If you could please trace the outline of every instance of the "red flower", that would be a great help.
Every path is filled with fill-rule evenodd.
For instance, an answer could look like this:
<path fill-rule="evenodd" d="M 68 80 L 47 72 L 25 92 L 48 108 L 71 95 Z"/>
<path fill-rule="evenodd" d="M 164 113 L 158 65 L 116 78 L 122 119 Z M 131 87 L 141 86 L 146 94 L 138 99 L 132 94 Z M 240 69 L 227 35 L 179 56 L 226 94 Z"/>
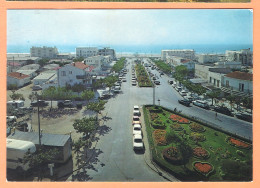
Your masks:
<path fill-rule="evenodd" d="M 249 148 L 250 146 L 250 145 L 246 143 L 231 137 L 230 136 L 229 141 L 236 146 L 245 148 Z"/>
<path fill-rule="evenodd" d="M 201 172 L 206 174 L 210 172 L 212 170 L 212 166 L 210 164 L 197 162 L 198 163 L 194 163 L 196 164 L 194 165 L 197 170 Z"/>

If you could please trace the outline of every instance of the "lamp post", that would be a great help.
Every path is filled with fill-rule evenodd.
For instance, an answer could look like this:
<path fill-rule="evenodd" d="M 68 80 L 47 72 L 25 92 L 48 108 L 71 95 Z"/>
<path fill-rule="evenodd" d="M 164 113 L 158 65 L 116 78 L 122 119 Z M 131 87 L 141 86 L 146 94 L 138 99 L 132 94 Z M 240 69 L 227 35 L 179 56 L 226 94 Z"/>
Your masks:
<path fill-rule="evenodd" d="M 160 107 L 160 99 L 158 97 L 158 103 Z"/>
<path fill-rule="evenodd" d="M 41 147 L 41 136 L 40 121 L 39 106 L 39 96 L 37 92 L 35 92 L 35 95 L 37 99 L 37 106 L 38 120 L 38 128 L 39 140 L 39 144 Z"/>

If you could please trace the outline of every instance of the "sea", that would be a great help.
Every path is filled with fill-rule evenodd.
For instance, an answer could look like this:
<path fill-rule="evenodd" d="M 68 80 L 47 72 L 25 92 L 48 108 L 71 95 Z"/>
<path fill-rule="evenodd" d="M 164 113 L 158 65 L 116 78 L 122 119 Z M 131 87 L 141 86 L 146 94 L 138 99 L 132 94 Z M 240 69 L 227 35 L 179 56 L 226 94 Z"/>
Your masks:
<path fill-rule="evenodd" d="M 191 49 L 195 50 L 195 52 L 199 54 L 204 53 L 209 53 L 224 54 L 226 50 L 235 50 L 246 49 L 250 48 L 252 50 L 254 45 L 250 44 L 184 44 L 186 45 L 178 44 L 173 44 L 171 45 L 114 45 L 110 46 L 94 45 L 90 46 L 86 45 L 85 47 L 96 47 L 100 49 L 101 48 L 107 47 L 111 48 L 115 50 L 117 54 L 123 53 L 124 54 L 148 54 L 146 55 L 153 54 L 161 54 L 161 50 L 172 49 Z M 30 48 L 33 46 L 28 44 L 29 45 L 8 45 L 7 48 L 7 53 L 30 53 Z M 76 46 L 77 47 L 81 47 L 83 46 L 71 45 L 43 45 L 46 46 L 52 47 L 56 46 L 58 49 L 59 53 L 75 53 Z M 42 45 L 33 45 L 36 46 L 44 46 Z"/>

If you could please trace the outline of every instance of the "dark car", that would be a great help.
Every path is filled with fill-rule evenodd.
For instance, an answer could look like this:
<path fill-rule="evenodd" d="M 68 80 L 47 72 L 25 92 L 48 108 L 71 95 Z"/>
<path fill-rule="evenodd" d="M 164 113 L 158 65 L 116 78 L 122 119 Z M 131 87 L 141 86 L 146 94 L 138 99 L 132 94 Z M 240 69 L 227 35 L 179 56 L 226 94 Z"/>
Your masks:
<path fill-rule="evenodd" d="M 38 107 L 36 106 L 43 107 L 50 105 L 49 104 L 49 103 L 43 100 L 39 100 L 37 101 L 31 102 L 31 106 L 34 107 Z"/>
<path fill-rule="evenodd" d="M 252 114 L 244 113 L 237 113 L 236 116 L 238 119 L 245 120 L 245 121 L 252 122 Z"/>
<path fill-rule="evenodd" d="M 63 101 L 59 101 L 58 104 L 58 108 L 63 108 L 67 107 L 68 108 L 72 108 L 73 106 L 73 102 L 70 100 L 65 100 Z"/>
<path fill-rule="evenodd" d="M 185 99 L 180 99 L 182 100 L 178 100 L 179 103 L 188 107 L 189 107 L 191 102 L 189 100 Z"/>
<path fill-rule="evenodd" d="M 214 108 L 215 111 L 229 116 L 233 116 L 231 111 L 226 107 L 225 107 L 218 106 Z"/>
<path fill-rule="evenodd" d="M 159 85 L 160 85 L 160 81 L 154 81 L 154 84 Z"/>

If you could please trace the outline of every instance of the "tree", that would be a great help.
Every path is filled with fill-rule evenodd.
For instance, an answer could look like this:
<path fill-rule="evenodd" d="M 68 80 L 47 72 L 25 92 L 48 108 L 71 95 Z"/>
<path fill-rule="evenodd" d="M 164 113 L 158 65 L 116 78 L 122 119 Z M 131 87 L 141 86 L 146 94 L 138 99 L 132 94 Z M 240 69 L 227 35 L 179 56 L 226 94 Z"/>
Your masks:
<path fill-rule="evenodd" d="M 104 79 L 104 83 L 105 83 L 107 87 L 109 87 L 110 90 L 111 88 L 115 83 L 118 79 L 116 76 L 109 76 Z"/>
<path fill-rule="evenodd" d="M 85 90 L 85 86 L 83 84 L 79 83 L 78 84 L 74 84 L 71 88 L 73 92 L 77 92 L 78 94 L 79 97 L 79 93 Z"/>
<path fill-rule="evenodd" d="M 236 98 L 234 95 L 231 94 L 227 96 L 227 101 L 228 99 L 230 103 L 230 107 L 232 107 L 230 108 L 232 112 L 232 108 L 234 102 Z"/>
<path fill-rule="evenodd" d="M 97 89 L 102 87 L 104 82 L 104 79 L 98 79 L 100 80 L 95 80 L 92 84 L 93 89 Z"/>
<path fill-rule="evenodd" d="M 37 96 L 36 93 L 32 92 L 29 96 L 28 98 L 29 98 L 32 103 L 34 100 L 37 100 Z"/>
<path fill-rule="evenodd" d="M 74 141 L 72 146 L 75 151 L 78 157 L 81 148 L 85 146 L 86 145 L 86 141 L 84 141 L 81 139 L 77 140 L 75 143 Z"/>
<path fill-rule="evenodd" d="M 252 113 L 253 103 L 253 99 L 250 97 L 245 97 L 241 100 L 243 101 L 243 105 L 247 108 L 251 110 Z"/>
<path fill-rule="evenodd" d="M 81 95 L 82 99 L 85 99 L 87 102 L 88 104 L 88 101 L 94 98 L 95 94 L 93 91 L 89 90 L 85 90 Z"/>
<path fill-rule="evenodd" d="M 87 105 L 86 109 L 93 111 L 96 113 L 96 119 L 98 119 L 98 114 L 100 114 L 102 110 L 106 109 L 105 108 L 105 105 L 107 101 L 100 100 L 97 102 L 91 102 Z"/>
<path fill-rule="evenodd" d="M 51 109 L 49 110 L 52 110 L 52 102 L 55 96 L 56 88 L 54 86 L 50 86 L 50 87 L 44 90 L 42 94 L 43 98 L 50 99 L 51 101 Z"/>
<path fill-rule="evenodd" d="M 41 180 L 42 176 L 42 174 L 44 167 L 47 167 L 47 164 L 53 161 L 55 158 L 59 153 L 58 149 L 50 149 L 43 145 L 42 145 L 38 147 L 35 153 L 30 153 L 30 151 L 26 152 L 25 156 L 24 154 L 23 163 L 25 164 L 29 164 L 29 168 L 30 167 L 34 169 L 38 170 L 39 176 L 39 180 Z"/>
<path fill-rule="evenodd" d="M 78 58 L 74 58 L 73 61 L 74 62 L 82 62 L 84 59 L 84 57 L 76 57 Z"/>
<path fill-rule="evenodd" d="M 181 66 L 176 66 L 175 69 L 175 76 L 177 80 L 182 80 L 187 77 L 188 71 L 187 67 L 183 65 L 179 65 Z"/>
<path fill-rule="evenodd" d="M 38 63 L 41 67 L 46 66 L 44 65 L 48 65 L 46 64 L 50 61 L 49 60 L 48 58 L 44 58 L 40 60 L 39 59 Z"/>
<path fill-rule="evenodd" d="M 9 85 L 8 85 L 7 89 L 10 90 L 14 91 L 13 92 L 18 89 L 18 86 L 15 84 L 11 84 Z"/>
<path fill-rule="evenodd" d="M 13 91 L 13 92 L 10 96 L 11 99 L 14 100 L 25 100 L 24 96 L 22 95 L 24 94 L 16 93 Z"/>
<path fill-rule="evenodd" d="M 207 92 L 207 96 L 211 98 L 212 100 L 212 104 L 213 106 L 213 101 L 214 99 L 219 97 L 220 93 L 220 91 L 212 91 L 208 93 Z"/>
<path fill-rule="evenodd" d="M 76 132 L 81 133 L 82 133 L 86 136 L 90 135 L 95 129 L 96 131 L 97 126 L 97 122 L 96 118 L 92 117 L 88 118 L 85 117 L 81 119 L 76 119 L 73 124 L 73 126 L 76 131 Z"/>

